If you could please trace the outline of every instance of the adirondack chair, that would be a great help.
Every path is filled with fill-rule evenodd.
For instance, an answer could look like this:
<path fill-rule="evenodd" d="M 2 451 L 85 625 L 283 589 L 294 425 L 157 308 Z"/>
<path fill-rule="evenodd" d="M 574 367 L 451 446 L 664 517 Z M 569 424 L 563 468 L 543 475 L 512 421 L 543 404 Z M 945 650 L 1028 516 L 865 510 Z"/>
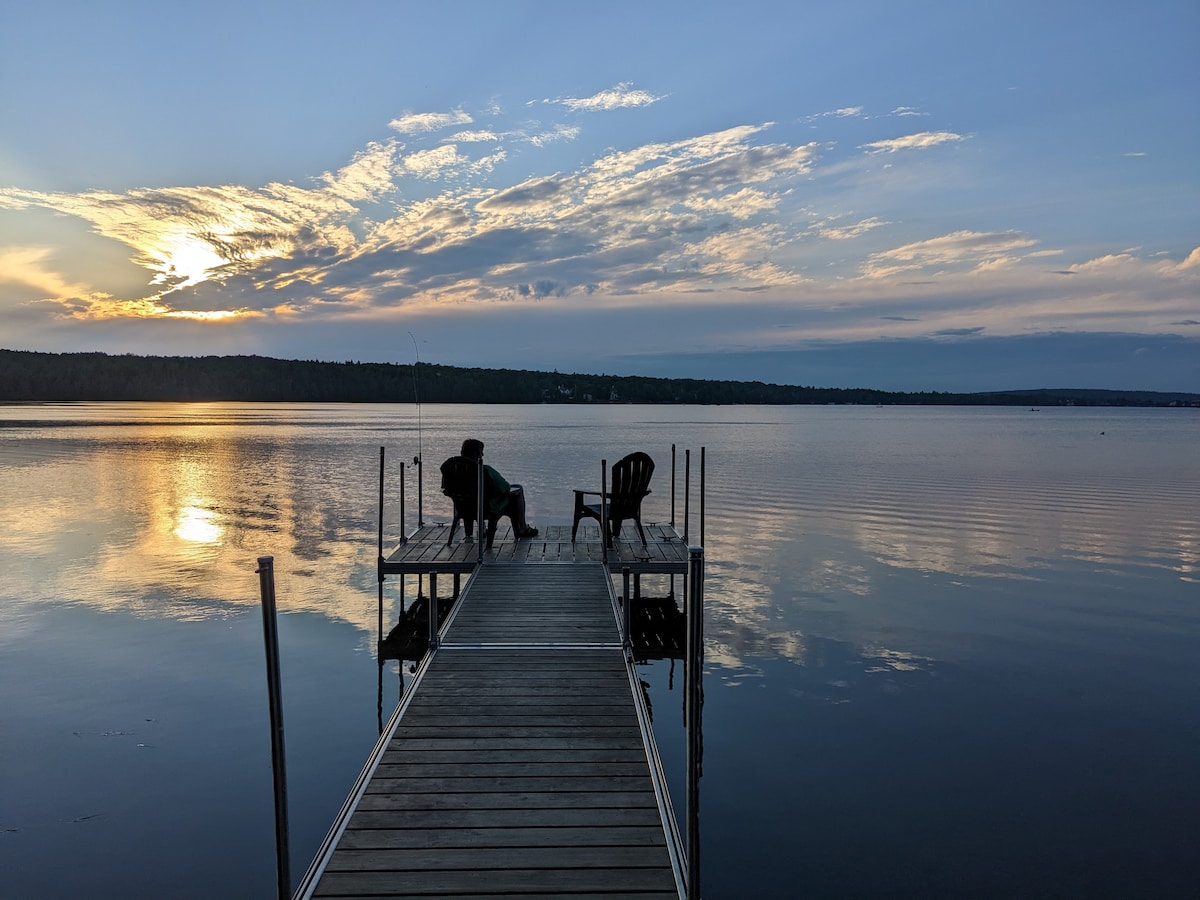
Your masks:
<path fill-rule="evenodd" d="M 451 498 L 453 503 L 453 518 L 446 545 L 451 546 L 459 520 L 463 522 L 465 536 L 470 539 L 478 513 L 478 461 L 461 455 L 449 458 L 441 465 L 442 481 L 441 487 L 443 494 Z M 487 527 L 486 534 L 487 548 L 491 550 L 500 514 L 489 515 L 485 512 Z M 484 538 L 481 522 L 480 539 Z"/>
<path fill-rule="evenodd" d="M 607 496 L 607 515 L 609 530 L 606 539 L 607 546 L 611 548 L 614 537 L 620 533 L 623 521 L 630 519 L 634 521 L 643 545 L 647 543 L 641 519 L 641 504 L 644 497 L 650 493 L 649 483 L 654 470 L 654 462 L 648 454 L 638 451 L 626 456 L 613 465 L 611 472 L 611 483 Z M 603 523 L 605 516 L 605 499 L 600 492 L 574 490 L 575 497 L 572 537 L 574 543 L 581 518 L 593 518 Z M 602 498 L 593 504 L 585 501 L 589 495 Z"/>

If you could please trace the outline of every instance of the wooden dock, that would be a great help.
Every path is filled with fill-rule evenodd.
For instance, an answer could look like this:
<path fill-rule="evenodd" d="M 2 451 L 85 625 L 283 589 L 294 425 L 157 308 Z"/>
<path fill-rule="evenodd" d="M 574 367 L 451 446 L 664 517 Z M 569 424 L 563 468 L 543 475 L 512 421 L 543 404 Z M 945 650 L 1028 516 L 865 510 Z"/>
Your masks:
<path fill-rule="evenodd" d="M 545 526 L 536 538 L 513 540 L 509 523 L 505 520 L 498 530 L 492 550 L 483 552 L 483 560 L 487 562 L 531 564 L 601 562 L 605 557 L 598 526 L 590 522 L 580 523 L 577 541 L 571 541 L 571 527 L 564 525 Z M 473 541 L 463 540 L 463 531 L 459 528 L 452 546 L 447 546 L 448 523 L 437 523 L 420 527 L 381 562 L 381 571 L 386 574 L 468 573 L 473 571 L 479 559 L 478 545 Z M 609 570 L 618 574 L 627 566 L 633 574 L 684 574 L 687 568 L 688 550 L 686 543 L 670 524 L 645 524 L 647 543 L 643 546 L 632 524 L 628 524 L 607 554 Z"/>
<path fill-rule="evenodd" d="M 476 544 L 459 539 L 446 547 L 447 525 L 424 526 L 379 564 L 385 574 L 471 573 L 433 651 L 426 655 L 326 841 L 297 892 L 296 897 L 683 897 L 686 864 L 631 652 L 622 643 L 612 572 L 686 572 L 687 547 L 670 526 L 650 526 L 647 546 L 625 534 L 603 562 L 598 530 L 593 527 L 572 545 L 568 527 L 551 526 L 535 539 L 515 541 L 504 531 L 480 564 Z"/>

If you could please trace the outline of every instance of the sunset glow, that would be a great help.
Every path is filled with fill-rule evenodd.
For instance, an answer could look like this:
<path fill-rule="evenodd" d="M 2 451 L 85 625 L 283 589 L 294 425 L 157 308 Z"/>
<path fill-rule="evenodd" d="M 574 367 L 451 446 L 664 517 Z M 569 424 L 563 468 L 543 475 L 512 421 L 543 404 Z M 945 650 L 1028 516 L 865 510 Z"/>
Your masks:
<path fill-rule="evenodd" d="M 315 27 L 298 25 L 288 46 L 260 46 L 253 56 L 277 75 L 261 95 L 217 69 L 201 94 L 181 72 L 150 66 L 145 90 L 174 92 L 189 114 L 149 130 L 120 106 L 130 88 L 97 59 L 105 34 L 126 44 L 141 25 L 127 15 L 89 24 L 88 50 L 50 60 L 18 43 L 8 65 L 27 74 L 25 93 L 8 102 L 0 148 L 0 303 L 10 349 L 193 353 L 204 348 L 296 358 L 396 359 L 395 331 L 419 333 L 425 356 L 440 363 L 928 389 L 1025 387 L 1065 379 L 1081 386 L 1186 389 L 1200 381 L 1200 184 L 1192 159 L 1200 128 L 1194 93 L 1194 40 L 1200 21 L 1195 5 L 1163 0 L 1134 15 L 1098 17 L 1078 48 L 1055 40 L 1078 29 L 1067 11 L 1020 3 L 1002 27 L 974 28 L 972 11 L 948 6 L 900 24 L 870 1 L 812 23 L 802 10 L 772 5 L 766 17 L 637 8 L 637 30 L 574 11 L 520 24 L 544 55 L 496 62 L 459 53 L 455 79 L 440 78 L 447 56 L 421 35 L 460 34 L 464 26 L 451 11 L 423 13 L 424 32 L 397 10 Z M 108 115 L 109 152 L 64 136 L 75 110 L 54 111 L 58 85 L 93 81 L 100 101 L 79 112 L 83 130 Z M 232 39 L 188 12 L 172 12 L 178 52 L 195 59 Z M 31 8 L 17 13 L 17 31 L 85 28 Z M 499 8 L 475 17 L 463 38 L 503 32 L 514 14 Z M 371 88 L 316 78 L 315 71 L 349 71 L 370 60 Z M 252 317 L 274 323 L 272 329 L 195 331 Z M 619 347 L 591 340 L 597 329 L 625 334 Z M 383 36 L 411 35 L 402 53 Z M 347 28 L 354 40 L 327 40 Z"/>

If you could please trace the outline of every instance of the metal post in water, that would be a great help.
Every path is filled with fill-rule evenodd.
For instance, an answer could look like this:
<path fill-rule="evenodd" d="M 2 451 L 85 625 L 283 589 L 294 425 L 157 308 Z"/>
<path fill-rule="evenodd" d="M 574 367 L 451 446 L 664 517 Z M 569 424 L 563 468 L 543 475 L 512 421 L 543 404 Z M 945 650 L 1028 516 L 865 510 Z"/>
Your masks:
<path fill-rule="evenodd" d="M 384 505 L 385 455 L 385 447 L 380 445 L 378 499 L 378 544 L 377 575 L 378 587 L 377 610 L 377 626 L 378 642 L 382 643 L 384 638 L 383 627 L 383 619 L 384 585 L 385 575 L 383 571 L 384 558 L 383 553 Z"/>
<path fill-rule="evenodd" d="M 263 617 L 263 626 L 267 673 L 271 736 L 273 780 L 274 788 L 277 876 L 277 894 L 280 900 L 286 900 L 291 896 L 285 754 L 280 677 L 274 577 L 272 556 L 258 557 L 258 569 Z"/>
<path fill-rule="evenodd" d="M 429 628 L 429 652 L 433 652 L 439 647 L 438 626 L 438 606 L 436 580 L 437 572 L 429 572 L 429 597 L 428 606 Z"/>
<path fill-rule="evenodd" d="M 705 520 L 705 468 L 706 448 L 702 445 L 700 452 L 699 500 L 700 504 L 699 515 L 699 540 L 700 546 L 704 546 L 705 530 L 704 532 Z"/>
<path fill-rule="evenodd" d="M 673 442 L 671 446 L 671 513 L 670 524 L 673 529 L 675 527 L 676 507 L 676 446 Z"/>
<path fill-rule="evenodd" d="M 684 530 L 683 539 L 686 544 L 689 539 L 690 509 L 690 448 L 685 449 L 684 497 Z"/>
<path fill-rule="evenodd" d="M 673 442 L 671 446 L 671 511 L 670 524 L 673 531 L 675 528 L 676 520 L 675 516 L 676 504 L 676 446 Z M 675 595 L 675 576 L 673 572 L 670 576 L 670 595 L 673 599 Z"/>
<path fill-rule="evenodd" d="M 422 456 L 418 455 L 414 457 L 414 462 L 417 467 L 417 488 L 418 510 L 418 527 L 424 527 L 423 514 L 423 461 Z"/>
<path fill-rule="evenodd" d="M 622 568 L 623 580 L 622 627 L 623 646 L 627 649 L 632 646 L 631 625 L 631 608 L 632 604 L 630 590 L 630 568 L 627 566 Z"/>
<path fill-rule="evenodd" d="M 607 566 L 608 558 L 609 527 L 608 520 L 607 470 L 606 459 L 602 459 L 602 480 L 601 503 L 600 509 L 601 513 L 601 523 L 602 562 Z"/>
<path fill-rule="evenodd" d="M 399 520 L 400 530 L 400 543 L 407 543 L 406 524 L 406 516 L 405 503 L 406 499 L 405 484 L 405 464 L 403 459 L 400 464 L 400 494 L 399 498 L 400 504 Z"/>
<path fill-rule="evenodd" d="M 690 546 L 689 551 L 689 590 L 686 611 L 686 677 L 685 706 L 687 731 L 686 768 L 687 782 L 685 806 L 686 810 L 686 895 L 689 900 L 700 899 L 700 858 L 699 783 L 702 773 L 703 742 L 702 734 L 704 634 L 703 627 L 703 546 Z"/>

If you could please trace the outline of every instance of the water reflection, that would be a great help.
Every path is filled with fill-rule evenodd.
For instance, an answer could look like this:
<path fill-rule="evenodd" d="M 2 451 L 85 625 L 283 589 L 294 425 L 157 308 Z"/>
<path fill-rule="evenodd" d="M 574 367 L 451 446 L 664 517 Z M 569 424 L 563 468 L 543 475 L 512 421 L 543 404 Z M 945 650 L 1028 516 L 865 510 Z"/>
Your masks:
<path fill-rule="evenodd" d="M 623 435 L 613 457 L 634 446 L 650 450 L 660 464 L 645 516 L 660 521 L 670 518 L 669 443 L 696 439 L 708 447 L 706 544 L 714 619 L 714 654 L 732 664 L 761 654 L 804 662 L 805 637 L 826 612 L 887 594 L 897 571 L 956 579 L 993 578 L 1012 584 L 1058 578 L 1057 559 L 1083 560 L 1109 573 L 1158 570 L 1194 582 L 1200 548 L 1200 528 L 1191 512 L 1200 501 L 1196 479 L 1180 478 L 1194 425 L 1152 435 L 1135 415 L 1124 428 L 1037 417 L 1038 433 L 1013 434 L 1018 413 L 872 410 L 720 410 L 699 418 L 687 410 L 520 408 L 520 418 L 512 410 L 474 407 L 427 410 L 426 457 L 453 454 L 465 432 L 485 433 L 498 461 L 528 484 L 531 517 L 550 523 L 570 520 L 570 487 L 592 478 L 598 432 Z M 8 595 L 71 598 L 104 608 L 133 606 L 148 614 L 190 617 L 257 600 L 249 569 L 258 555 L 275 555 L 281 609 L 311 609 L 373 631 L 377 455 L 379 443 L 391 444 L 392 459 L 412 456 L 414 409 L 397 407 L 112 404 L 8 409 L 0 497 L 9 513 L 0 529 L 13 558 L 0 579 Z M 398 534 L 398 472 L 392 467 L 384 512 L 391 540 Z M 448 506 L 427 477 L 424 496 L 427 518 L 448 517 Z M 410 467 L 407 482 L 409 525 L 415 517 L 415 477 Z M 1099 457 L 1093 439 L 1100 429 L 1109 432 Z"/>
<path fill-rule="evenodd" d="M 212 509 L 204 508 L 202 498 L 191 497 L 188 505 L 181 508 L 178 513 L 174 530 L 174 534 L 184 541 L 202 544 L 214 544 L 220 541 L 223 531 L 216 513 Z"/>
<path fill-rule="evenodd" d="M 390 448 L 385 520 L 390 542 L 399 534 L 398 458 L 410 459 L 420 437 L 427 460 L 455 454 L 464 434 L 480 434 L 501 469 L 526 485 L 532 518 L 540 524 L 570 523 L 573 487 L 595 482 L 595 460 L 645 448 L 659 463 L 644 519 L 670 519 L 669 445 L 707 447 L 706 636 L 710 821 L 730 897 L 749 859 L 766 883 L 794 888 L 793 846 L 811 846 L 813 871 L 830 868 L 830 886 L 858 865 L 856 837 L 874 832 L 869 859 L 890 860 L 889 809 L 926 809 L 925 818 L 905 816 L 917 841 L 940 835 L 939 822 L 979 823 L 979 808 L 1010 802 L 988 787 L 992 763 L 1027 758 L 1029 747 L 1005 745 L 994 722 L 1036 745 L 1053 777 L 1010 776 L 1028 787 L 1002 836 L 1022 834 L 1031 809 L 1048 818 L 1038 837 L 1050 843 L 1095 821 L 1115 824 L 1126 846 L 1176 846 L 1194 823 L 1195 704 L 1200 482 L 1194 461 L 1200 422 L 1159 411 L 1043 411 L 1031 423 L 1016 411 L 594 407 L 426 407 L 420 436 L 412 407 L 124 405 L 0 409 L 0 641 L 10 647 L 30 631 L 28 610 L 87 605 L 89 614 L 61 618 L 118 626 L 92 610 L 131 612 L 154 641 L 111 639 L 111 664 L 130 684 L 155 683 L 165 660 L 142 646 L 186 646 L 195 631 L 211 638 L 179 684 L 220 677 L 228 635 L 242 634 L 237 692 L 261 676 L 258 636 L 241 613 L 258 604 L 255 559 L 274 555 L 281 619 L 291 625 L 300 680 L 319 659 L 328 667 L 299 690 L 317 745 L 331 733 L 316 688 L 365 669 L 368 682 L 337 703 L 370 707 L 375 646 L 378 447 Z M 1147 798 L 1132 819 L 1120 802 L 1072 817 L 1080 796 L 1100 797 L 1080 761 L 1090 761 L 1123 798 Z M 310 781 L 328 791 L 333 809 L 313 813 L 316 841 L 343 797 L 324 758 L 310 761 Z M 427 521 L 449 521 L 449 508 L 429 476 L 423 488 Z M 1177 796 L 1175 833 L 1163 833 L 1154 797 Z M 655 695 L 659 720 L 676 726 L 679 697 Z M 401 586 L 389 580 L 385 623 L 399 618 Z M 794 833 L 798 810 L 822 809 L 799 842 Z M 97 654 L 90 633 L 79 635 L 72 655 Z M 415 521 L 416 485 L 408 470 L 407 523 Z M 329 657 L 328 632 L 355 650 Z M 355 745 L 342 769 L 351 778 L 364 750 Z M 905 845 L 890 875 L 922 848 Z M 51 650 L 62 637 L 58 627 L 38 637 Z M 670 661 L 648 666 L 670 685 Z M 646 580 L 644 592 L 663 596 L 670 587 Z M 211 754 L 214 739 L 202 735 L 196 753 Z M 967 850 L 985 859 L 990 850 L 981 839 Z M 860 788 L 849 815 L 845 790 Z M 832 865 L 847 846 L 856 859 Z M 1013 859 L 1036 863 L 1036 848 Z"/>

